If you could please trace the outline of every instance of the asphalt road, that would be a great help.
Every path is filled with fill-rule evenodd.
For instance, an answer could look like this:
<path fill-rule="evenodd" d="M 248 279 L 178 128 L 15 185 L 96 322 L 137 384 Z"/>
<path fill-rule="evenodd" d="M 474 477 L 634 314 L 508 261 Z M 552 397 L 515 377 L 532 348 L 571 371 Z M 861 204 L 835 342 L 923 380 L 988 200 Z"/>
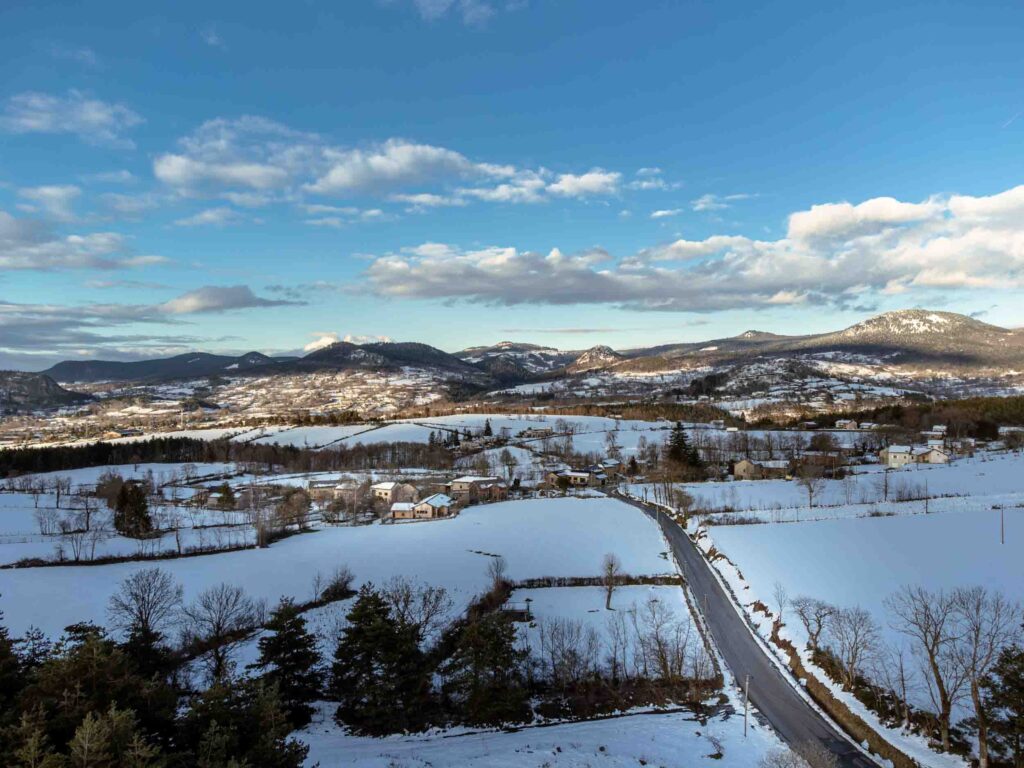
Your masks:
<path fill-rule="evenodd" d="M 812 708 L 793 688 L 791 683 L 767 656 L 767 652 L 753 636 L 733 606 L 732 599 L 713 575 L 710 566 L 680 526 L 655 508 L 622 496 L 616 496 L 625 502 L 633 504 L 658 521 L 672 547 L 693 595 L 699 605 L 714 641 L 724 660 L 740 686 L 750 674 L 750 700 L 787 743 L 795 745 L 812 741 L 820 743 L 837 756 L 842 768 L 877 768 L 877 764 L 870 760 L 837 731 L 833 724 Z"/>

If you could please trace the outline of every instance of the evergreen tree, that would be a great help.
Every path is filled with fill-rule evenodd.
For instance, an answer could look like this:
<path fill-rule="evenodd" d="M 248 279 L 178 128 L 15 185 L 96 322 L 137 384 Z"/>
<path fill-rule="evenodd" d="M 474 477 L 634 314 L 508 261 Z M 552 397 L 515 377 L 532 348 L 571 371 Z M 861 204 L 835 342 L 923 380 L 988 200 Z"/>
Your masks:
<path fill-rule="evenodd" d="M 686 432 L 681 423 L 677 422 L 673 429 L 669 439 L 666 454 L 669 461 L 674 464 L 687 467 L 699 468 L 703 466 L 699 453 L 690 443 L 687 437 Z"/>
<path fill-rule="evenodd" d="M 152 531 L 152 523 L 148 509 L 148 504 L 145 492 L 139 483 L 125 483 L 120 489 L 116 498 L 113 522 L 117 531 L 126 536 L 136 538 L 142 537 Z"/>
<path fill-rule="evenodd" d="M 990 716 L 990 748 L 993 754 L 1009 759 L 1016 768 L 1024 768 L 1024 648 L 1015 645 L 1003 649 L 991 674 L 982 684 L 984 702 Z"/>
<path fill-rule="evenodd" d="M 322 675 L 318 667 L 320 660 L 315 639 L 307 630 L 305 620 L 290 600 L 283 600 L 273 613 L 266 627 L 272 634 L 265 635 L 259 639 L 259 660 L 252 666 L 265 671 L 264 677 L 268 682 L 276 684 L 281 703 L 294 727 L 302 727 L 310 722 L 313 712 L 310 703 L 319 697 L 322 686 Z"/>
<path fill-rule="evenodd" d="M 235 493 L 232 487 L 229 483 L 225 482 L 219 487 L 218 509 L 227 511 L 234 510 L 237 502 Z"/>
<path fill-rule="evenodd" d="M 264 768 L 300 768 L 309 748 L 287 737 L 293 729 L 283 708 L 275 686 L 260 680 L 244 680 L 232 683 L 218 682 L 197 698 L 182 720 L 175 744 L 194 755 L 194 764 L 202 768 L 238 768 L 245 766 Z"/>
<path fill-rule="evenodd" d="M 454 653 L 441 669 L 445 679 L 443 691 L 457 707 L 463 722 L 470 725 L 498 725 L 526 720 L 529 716 L 528 697 L 523 671 L 528 655 L 527 650 L 516 647 L 516 633 L 512 622 L 503 614 L 488 614 L 468 624 L 460 633 Z"/>
<path fill-rule="evenodd" d="M 393 614 L 386 600 L 370 585 L 364 585 L 347 619 L 348 623 L 337 646 L 333 668 L 332 690 L 339 703 L 335 718 L 360 733 L 375 735 L 418 730 L 426 724 L 430 690 L 430 671 L 419 645 L 419 632 L 414 625 L 399 621 Z"/>
<path fill-rule="evenodd" d="M 494 436 L 493 435 L 492 427 L 489 418 L 485 419 L 485 423 L 483 431 L 483 436 L 488 437 Z"/>

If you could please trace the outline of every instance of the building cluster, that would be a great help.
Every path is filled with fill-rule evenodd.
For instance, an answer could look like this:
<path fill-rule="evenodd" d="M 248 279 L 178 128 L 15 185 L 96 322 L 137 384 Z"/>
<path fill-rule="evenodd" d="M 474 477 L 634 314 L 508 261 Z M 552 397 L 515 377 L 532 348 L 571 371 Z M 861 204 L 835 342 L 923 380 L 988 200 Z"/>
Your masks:
<path fill-rule="evenodd" d="M 443 483 L 431 484 L 431 492 L 421 497 L 421 489 L 411 483 L 399 481 L 383 481 L 372 484 L 367 488 L 352 480 L 311 480 L 308 485 L 309 497 L 318 502 L 342 502 L 354 506 L 367 495 L 375 507 L 386 510 L 386 516 L 395 520 L 428 520 L 452 516 L 465 506 L 508 499 L 508 485 L 498 477 L 465 475 Z"/>

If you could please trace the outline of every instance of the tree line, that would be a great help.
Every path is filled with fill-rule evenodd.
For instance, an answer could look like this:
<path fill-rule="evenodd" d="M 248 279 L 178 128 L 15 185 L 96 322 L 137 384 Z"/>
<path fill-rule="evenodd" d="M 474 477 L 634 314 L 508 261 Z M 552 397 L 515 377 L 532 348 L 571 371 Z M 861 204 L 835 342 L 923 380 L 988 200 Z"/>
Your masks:
<path fill-rule="evenodd" d="M 804 628 L 811 659 L 838 683 L 876 713 L 887 726 L 907 729 L 928 737 L 940 751 L 970 755 L 972 739 L 977 745 L 978 766 L 1024 766 L 1024 618 L 1020 606 L 999 593 L 982 587 L 967 587 L 946 591 L 907 586 L 885 599 L 889 624 L 901 641 L 887 642 L 871 613 L 860 607 L 841 607 L 803 595 L 790 601 L 782 588 L 776 585 L 777 629 L 787 608 L 791 608 Z M 971 714 L 957 723 L 952 720 L 959 705 L 966 705 Z M 930 703 L 931 709 L 914 705 L 921 699 Z"/>
<path fill-rule="evenodd" d="M 9 449 L 0 450 L 0 476 L 9 477 L 20 474 L 62 471 L 95 466 L 150 463 L 205 463 L 228 462 L 251 463 L 292 472 L 330 471 L 344 469 L 371 469 L 422 466 L 433 468 L 449 468 L 452 463 L 451 455 L 442 446 L 408 442 L 361 444 L 314 449 L 288 445 L 234 442 L 228 439 L 210 440 L 182 437 L 155 437 L 147 440 L 129 443 L 98 442 L 86 445 Z"/>

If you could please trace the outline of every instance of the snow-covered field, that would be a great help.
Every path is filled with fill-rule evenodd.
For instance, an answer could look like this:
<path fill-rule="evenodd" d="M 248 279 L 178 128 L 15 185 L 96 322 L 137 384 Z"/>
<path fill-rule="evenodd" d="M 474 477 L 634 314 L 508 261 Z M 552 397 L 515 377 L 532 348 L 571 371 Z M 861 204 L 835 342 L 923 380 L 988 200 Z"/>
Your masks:
<path fill-rule="evenodd" d="M 330 768 L 358 765 L 362 768 L 591 768 L 637 768 L 644 765 L 685 768 L 704 766 L 719 768 L 755 768 L 763 754 L 779 749 L 781 744 L 771 729 L 751 717 L 749 737 L 744 738 L 742 713 L 716 716 L 703 724 L 687 713 L 637 714 L 603 720 L 524 728 L 513 732 L 477 731 L 451 731 L 380 739 L 352 736 L 332 723 L 332 707 L 324 705 L 311 725 L 296 736 L 311 747 L 306 764 Z M 732 704 L 741 711 L 742 704 Z"/>
<path fill-rule="evenodd" d="M 622 652 L 627 665 L 631 665 L 642 655 L 637 636 L 646 631 L 648 618 L 654 615 L 664 619 L 667 624 L 676 625 L 688 636 L 691 648 L 696 652 L 702 645 L 702 641 L 691 618 L 682 587 L 667 585 L 661 586 L 629 585 L 616 588 L 613 595 L 611 612 L 605 608 L 605 591 L 600 587 L 559 587 L 515 590 L 509 602 L 515 606 L 528 605 L 533 622 L 519 624 L 520 634 L 526 645 L 538 657 L 542 655 L 541 627 L 546 622 L 556 619 L 578 621 L 587 632 L 592 630 L 601 646 L 600 663 L 604 666 L 612 644 L 613 622 L 621 621 L 627 643 Z"/>
<path fill-rule="evenodd" d="M 718 522 L 728 522 L 729 512 L 770 522 L 785 522 L 846 517 L 865 517 L 877 512 L 889 514 L 916 514 L 924 511 L 923 497 L 930 497 L 929 511 L 949 511 L 991 508 L 994 504 L 1011 505 L 1024 501 L 1024 455 L 1017 453 L 983 454 L 973 458 L 963 458 L 946 465 L 912 465 L 886 472 L 880 466 L 860 466 L 852 468 L 855 473 L 841 480 L 823 480 L 821 489 L 814 494 L 814 508 L 809 507 L 807 490 L 794 480 L 729 481 L 720 482 L 676 484 L 694 499 L 693 509 L 711 512 L 728 512 L 711 518 Z M 634 484 L 623 487 L 627 492 L 639 498 L 655 499 L 657 489 L 651 484 Z"/>
<path fill-rule="evenodd" d="M 349 565 L 359 582 L 381 582 L 398 575 L 446 587 L 462 605 L 488 585 L 487 567 L 495 554 L 507 559 L 509 577 L 515 580 L 546 576 L 598 576 L 603 555 L 611 549 L 620 557 L 624 571 L 641 576 L 673 573 L 673 568 L 661 555 L 665 548 L 657 527 L 639 511 L 618 501 L 600 497 L 529 500 L 470 507 L 456 518 L 422 523 L 328 528 L 288 538 L 265 548 L 162 561 L 158 564 L 183 584 L 187 601 L 209 586 L 228 581 L 245 589 L 251 597 L 274 603 L 282 596 L 310 599 L 312 580 L 317 571 L 327 575 L 340 565 Z M 149 563 L 124 563 L 108 565 L 47 567 L 0 570 L 0 607 L 13 634 L 21 634 L 32 624 L 54 636 L 72 622 L 88 620 L 104 623 L 108 599 L 125 577 Z"/>

